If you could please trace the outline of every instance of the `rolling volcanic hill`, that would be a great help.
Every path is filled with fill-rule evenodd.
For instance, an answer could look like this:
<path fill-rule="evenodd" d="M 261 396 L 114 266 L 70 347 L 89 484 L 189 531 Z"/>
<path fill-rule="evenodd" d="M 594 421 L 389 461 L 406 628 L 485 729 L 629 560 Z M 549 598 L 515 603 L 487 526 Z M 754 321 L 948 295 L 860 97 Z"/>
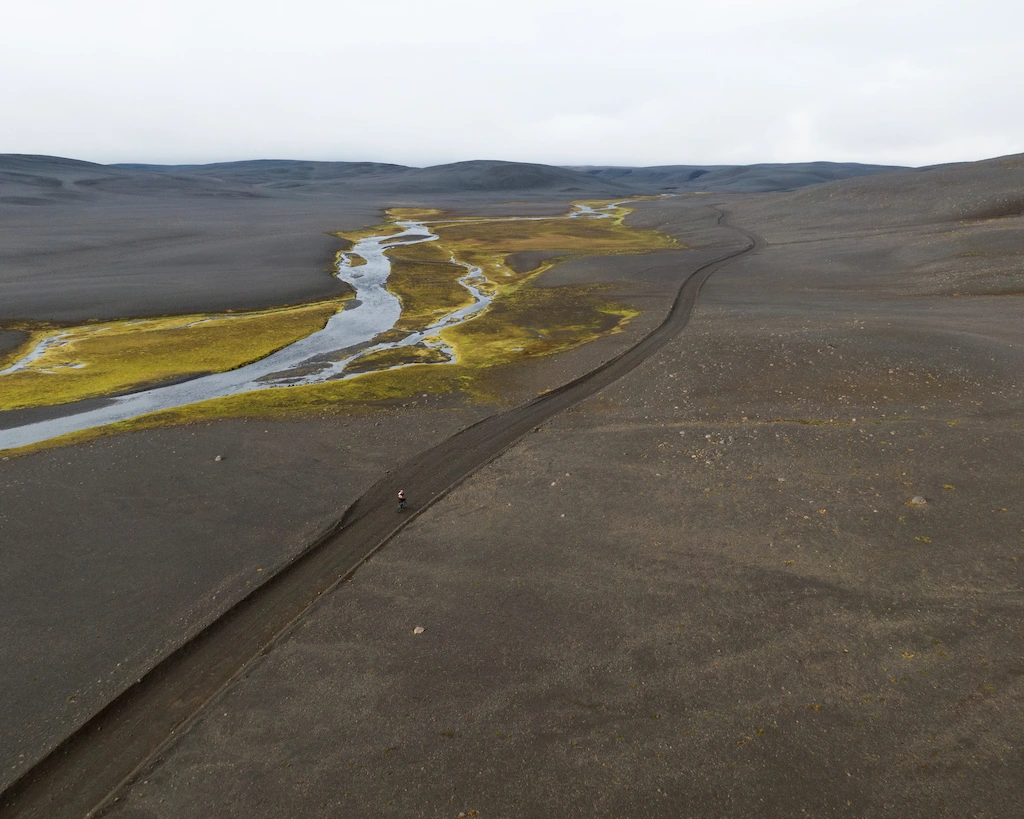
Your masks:
<path fill-rule="evenodd" d="M 696 169 L 689 166 L 640 169 L 575 169 L 514 162 L 472 161 L 422 168 L 377 163 L 261 160 L 195 165 L 105 165 L 58 157 L 6 154 L 0 158 L 0 321 L 81 321 L 207 311 L 250 310 L 337 296 L 341 285 L 330 274 L 335 254 L 343 246 L 331 232 L 379 223 L 384 209 L 395 206 L 426 206 L 484 215 L 558 215 L 575 199 L 624 197 L 701 189 L 739 191 L 787 190 L 818 181 L 891 169 L 874 166 L 815 164 Z"/>
<path fill-rule="evenodd" d="M 126 195 L 151 197 L 256 198 L 292 193 L 319 194 L 348 190 L 369 193 L 436 194 L 522 192 L 560 192 L 577 196 L 595 196 L 705 190 L 709 191 L 752 192 L 790 190 L 826 181 L 890 172 L 900 168 L 852 163 L 824 163 L 764 164 L 744 166 L 663 166 L 644 168 L 604 167 L 557 167 L 538 164 L 483 160 L 468 161 L 422 168 L 372 162 L 318 162 L 295 160 L 256 160 L 199 165 L 101 164 L 54 157 L 9 154 L 0 156 L 0 203 L 11 205 L 37 205 L 62 202 L 98 203 L 104 196 Z"/>

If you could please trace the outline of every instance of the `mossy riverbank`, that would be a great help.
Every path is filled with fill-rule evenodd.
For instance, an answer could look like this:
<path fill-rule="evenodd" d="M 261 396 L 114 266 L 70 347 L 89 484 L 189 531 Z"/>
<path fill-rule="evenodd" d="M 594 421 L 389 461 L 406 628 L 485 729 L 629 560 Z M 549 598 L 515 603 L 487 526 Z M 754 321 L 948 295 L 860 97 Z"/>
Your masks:
<path fill-rule="evenodd" d="M 582 218 L 446 220 L 444 212 L 425 209 L 389 211 L 390 224 L 338 235 L 353 242 L 366 236 L 399 233 L 398 221 L 422 219 L 439 238 L 435 241 L 395 246 L 387 252 L 393 265 L 387 286 L 402 302 L 402 316 L 388 336 L 398 339 L 472 303 L 472 296 L 458 281 L 471 265 L 479 268 L 484 279 L 478 287 L 494 300 L 486 311 L 466 322 L 438 333 L 454 354 L 454 362 L 438 350 L 415 346 L 378 351 L 354 360 L 347 371 L 359 377 L 280 389 L 263 390 L 203 402 L 64 437 L 62 443 L 103 433 L 194 420 L 242 416 L 278 417 L 328 411 L 347 411 L 368 403 L 403 399 L 413 395 L 457 393 L 474 400 L 495 400 L 500 393 L 490 371 L 570 349 L 622 328 L 638 311 L 609 301 L 601 286 L 536 287 L 534 279 L 563 259 L 597 255 L 641 253 L 678 246 L 673 239 L 655 231 L 628 228 L 623 220 L 630 208 L 619 205 L 608 218 Z M 0 410 L 52 405 L 128 391 L 176 378 L 233 369 L 258 359 L 321 328 L 342 305 L 336 300 L 250 314 L 198 316 L 116 322 L 63 329 L 64 339 L 26 369 L 0 377 Z M 530 269 L 508 264 L 510 255 L 541 250 L 544 259 Z M 53 331 L 40 328 L 34 332 L 31 344 Z"/>

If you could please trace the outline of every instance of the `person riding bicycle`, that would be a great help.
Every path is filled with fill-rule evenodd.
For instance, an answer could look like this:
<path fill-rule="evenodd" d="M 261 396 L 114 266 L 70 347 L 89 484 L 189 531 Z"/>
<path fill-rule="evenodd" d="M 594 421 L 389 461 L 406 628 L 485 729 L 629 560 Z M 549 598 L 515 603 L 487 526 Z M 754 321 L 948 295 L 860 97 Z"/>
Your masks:
<path fill-rule="evenodd" d="M 399 511 L 403 510 L 406 504 L 406 498 L 404 490 L 398 490 L 398 507 Z"/>

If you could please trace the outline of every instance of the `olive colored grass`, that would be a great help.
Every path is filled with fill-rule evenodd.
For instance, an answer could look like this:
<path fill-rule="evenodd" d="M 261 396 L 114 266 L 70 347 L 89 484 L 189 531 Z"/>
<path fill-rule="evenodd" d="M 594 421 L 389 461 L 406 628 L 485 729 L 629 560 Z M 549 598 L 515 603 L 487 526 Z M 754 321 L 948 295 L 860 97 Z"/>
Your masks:
<path fill-rule="evenodd" d="M 334 231 L 329 234 L 349 242 L 354 246 L 359 241 L 365 238 L 382 235 L 389 236 L 404 232 L 405 228 L 398 225 L 393 222 L 388 222 L 354 231 Z"/>
<path fill-rule="evenodd" d="M 639 312 L 608 301 L 601 296 L 602 286 L 581 285 L 551 288 L 524 287 L 511 296 L 507 303 L 492 302 L 491 310 L 472 321 L 440 333 L 456 353 L 457 362 L 440 367 L 434 363 L 448 360 L 439 351 L 413 346 L 372 353 L 357 361 L 380 368 L 348 379 L 285 388 L 269 389 L 216 399 L 122 422 L 115 427 L 122 429 L 138 429 L 172 423 L 243 416 L 275 419 L 351 411 L 355 406 L 405 400 L 420 393 L 443 394 L 459 392 L 474 400 L 500 400 L 500 378 L 495 375 L 502 367 L 516 365 L 531 359 L 572 349 L 605 334 L 619 331 Z M 395 369 L 384 369 L 405 364 L 414 365 Z"/>
<path fill-rule="evenodd" d="M 392 208 L 385 211 L 388 221 L 377 225 L 356 230 L 335 231 L 330 234 L 354 244 L 363 239 L 374 236 L 389 236 L 404 232 L 405 228 L 396 223 L 400 221 L 421 221 L 436 218 L 443 215 L 444 211 L 428 208 Z"/>
<path fill-rule="evenodd" d="M 359 361 L 379 369 L 352 378 L 309 385 L 262 390 L 210 400 L 64 436 L 4 454 L 19 455 L 60 446 L 80 443 L 109 435 L 171 425 L 241 417 L 276 420 L 372 411 L 373 407 L 406 400 L 422 393 L 437 395 L 456 393 L 477 401 L 502 401 L 502 370 L 533 358 L 569 350 L 610 332 L 618 332 L 639 312 L 601 299 L 599 286 L 571 286 L 556 288 L 522 288 L 496 310 L 441 334 L 456 353 L 456 362 L 441 367 L 436 364 L 447 360 L 440 351 L 413 346 L 369 354 Z"/>
<path fill-rule="evenodd" d="M 388 209 L 387 213 L 390 218 L 396 221 L 416 221 L 421 222 L 441 218 L 444 214 L 443 210 L 428 208 L 399 207 Z"/>
<path fill-rule="evenodd" d="M 169 424 L 237 417 L 252 417 L 270 419 L 302 418 L 314 414 L 346 414 L 359 411 L 366 405 L 405 399 L 417 393 L 446 394 L 460 386 L 456 366 L 444 367 L 425 365 L 370 373 L 349 379 L 330 381 L 317 384 L 255 391 L 207 401 L 132 419 L 112 426 L 124 430 L 142 429 Z"/>
<path fill-rule="evenodd" d="M 392 254 L 392 267 L 387 283 L 387 289 L 399 297 L 402 304 L 402 313 L 395 327 L 404 330 L 419 330 L 460 308 L 472 304 L 473 300 L 468 291 L 458 282 L 458 278 L 466 273 L 465 268 L 447 261 L 443 262 L 410 261 Z"/>
<path fill-rule="evenodd" d="M 639 311 L 608 301 L 601 297 L 602 285 L 573 285 L 543 288 L 524 286 L 493 302 L 489 310 L 473 321 L 441 332 L 441 336 L 454 348 L 458 361 L 472 368 L 483 368 L 512 363 L 567 350 L 606 334 L 620 330 Z"/>
<path fill-rule="evenodd" d="M 68 343 L 51 349 L 26 369 L 0 377 L 0 411 L 67 403 L 87 398 L 114 394 L 197 374 L 231 370 L 260 359 L 322 328 L 342 304 L 340 299 L 297 307 L 243 314 L 211 316 L 200 315 L 135 321 L 124 321 L 65 328 Z"/>
<path fill-rule="evenodd" d="M 449 356 L 442 350 L 423 346 L 411 345 L 368 353 L 355 360 L 347 369 L 347 373 L 363 373 L 381 371 L 391 368 L 416 364 L 438 364 L 449 363 Z"/>
<path fill-rule="evenodd" d="M 386 252 L 390 260 L 400 259 L 411 261 L 451 263 L 452 251 L 437 241 L 430 241 L 424 241 L 413 244 L 394 246 Z"/>
<path fill-rule="evenodd" d="M 495 253 L 510 254 L 526 250 L 563 251 L 567 254 L 598 255 L 613 253 L 641 252 L 678 246 L 674 239 L 656 231 L 630 228 L 612 218 L 575 218 L 529 221 L 476 222 L 439 224 L 433 227 L 444 244 L 460 248 L 473 248 Z"/>
<path fill-rule="evenodd" d="M 586 218 L 454 223 L 434 209 L 391 209 L 391 218 L 429 220 L 439 240 L 393 247 L 388 253 L 393 265 L 387 288 L 401 299 L 404 311 L 396 327 L 375 341 L 397 341 L 472 301 L 458 280 L 467 270 L 451 258 L 479 267 L 490 283 L 481 287 L 495 297 L 487 311 L 440 334 L 455 352 L 456 362 L 437 367 L 448 358 L 440 351 L 420 345 L 369 353 L 353 362 L 350 372 L 366 371 L 354 377 L 317 384 L 255 391 L 168 410 L 29 447 L 28 451 L 128 430 L 226 417 L 287 418 L 322 413 L 348 413 L 422 393 L 443 394 L 456 392 L 478 400 L 501 400 L 502 369 L 572 348 L 621 329 L 638 311 L 606 300 L 601 284 L 537 288 L 532 280 L 563 258 L 643 252 L 680 246 L 675 240 L 655 231 L 628 228 L 622 220 L 631 210 L 623 205 L 605 219 Z M 338 307 L 337 300 L 283 310 L 216 318 L 196 324 L 182 318 L 136 323 L 127 322 L 83 328 L 72 346 L 53 351 L 37 363 L 37 369 L 75 362 L 88 363 L 86 369 L 28 373 L 19 385 L 15 375 L 0 378 L 0 409 L 59 403 L 129 390 L 185 375 L 231 369 L 260 358 L 320 328 Z M 508 255 L 531 250 L 557 253 L 532 270 L 517 273 L 505 263 Z M 404 229 L 393 223 L 360 231 L 335 234 L 352 242 L 369 235 L 392 235 Z M 18 352 L 21 357 L 31 348 L 28 342 Z"/>

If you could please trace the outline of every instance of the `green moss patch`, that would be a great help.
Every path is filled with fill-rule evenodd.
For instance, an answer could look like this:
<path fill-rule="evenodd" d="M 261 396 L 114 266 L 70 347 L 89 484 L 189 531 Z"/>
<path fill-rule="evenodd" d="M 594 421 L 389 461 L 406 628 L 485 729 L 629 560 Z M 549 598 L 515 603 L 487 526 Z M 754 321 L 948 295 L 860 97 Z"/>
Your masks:
<path fill-rule="evenodd" d="M 442 337 L 454 348 L 459 361 L 471 367 L 482 368 L 511 363 L 566 350 L 608 333 L 619 330 L 625 322 L 637 315 L 638 311 L 601 299 L 601 286 L 570 286 L 547 288 L 523 286 L 495 301 L 487 312 L 473 321 L 442 332 Z"/>
<path fill-rule="evenodd" d="M 409 331 L 422 329 L 457 309 L 470 305 L 473 301 L 468 291 L 457 280 L 466 273 L 465 268 L 447 261 L 417 261 L 403 258 L 403 250 L 397 249 L 391 252 L 392 269 L 387 282 L 387 289 L 399 297 L 402 304 L 402 314 L 395 328 Z"/>
<path fill-rule="evenodd" d="M 0 410 L 54 405 L 126 391 L 189 375 L 230 370 L 261 358 L 322 328 L 342 304 L 338 300 L 248 314 L 209 316 L 202 315 L 134 321 L 124 321 L 65 328 L 66 344 L 51 349 L 26 369 L 1 377 Z"/>
<path fill-rule="evenodd" d="M 355 373 L 364 373 L 387 369 L 404 365 L 421 364 L 433 364 L 448 363 L 450 359 L 442 350 L 421 346 L 415 346 L 411 345 L 367 354 L 358 359 L 348 368 L 348 372 Z"/>
<path fill-rule="evenodd" d="M 677 247 L 675 240 L 656 231 L 631 229 L 613 219 L 577 218 L 530 221 L 477 222 L 440 224 L 433 227 L 444 243 L 452 246 L 481 249 L 494 253 L 509 254 L 524 251 L 561 251 L 567 254 L 595 255 L 613 253 L 644 252 L 661 248 Z"/>
<path fill-rule="evenodd" d="M 388 209 L 387 213 L 390 218 L 396 221 L 415 221 L 420 222 L 434 220 L 443 217 L 445 212 L 442 210 L 431 208 L 423 208 L 400 207 Z"/>
<path fill-rule="evenodd" d="M 256 391 L 162 412 L 60 439 L 61 444 L 121 431 L 189 421 L 244 416 L 276 418 L 320 412 L 351 412 L 370 403 L 405 399 L 414 394 L 459 392 L 479 399 L 501 398 L 500 369 L 572 348 L 621 329 L 638 311 L 608 301 L 603 285 L 536 288 L 532 280 L 562 258 L 640 252 L 680 246 L 673 239 L 655 231 L 630 229 L 622 221 L 630 209 L 621 206 L 607 219 L 490 220 L 461 223 L 443 220 L 443 212 L 430 209 L 393 209 L 391 218 L 429 220 L 439 240 L 393 247 L 387 253 L 393 265 L 387 288 L 401 299 L 403 311 L 396 328 L 376 338 L 377 343 L 399 341 L 473 300 L 459 281 L 469 264 L 479 267 L 487 281 L 480 288 L 495 297 L 488 310 L 463 324 L 440 332 L 457 357 L 452 364 L 442 351 L 418 345 L 370 353 L 355 360 L 348 371 L 356 377 L 320 384 Z M 72 344 L 48 352 L 31 371 L 3 377 L 0 410 L 59 403 L 129 390 L 187 375 L 232 369 L 260 358 L 321 328 L 341 304 L 336 300 L 293 308 L 232 316 L 196 316 L 71 328 Z M 393 235 L 404 229 L 394 223 L 337 235 L 353 242 L 370 235 Z M 538 253 L 536 267 L 512 269 L 507 259 L 522 253 Z M 366 261 L 354 255 L 353 266 Z M 56 441 L 29 448 L 46 448 Z"/>

